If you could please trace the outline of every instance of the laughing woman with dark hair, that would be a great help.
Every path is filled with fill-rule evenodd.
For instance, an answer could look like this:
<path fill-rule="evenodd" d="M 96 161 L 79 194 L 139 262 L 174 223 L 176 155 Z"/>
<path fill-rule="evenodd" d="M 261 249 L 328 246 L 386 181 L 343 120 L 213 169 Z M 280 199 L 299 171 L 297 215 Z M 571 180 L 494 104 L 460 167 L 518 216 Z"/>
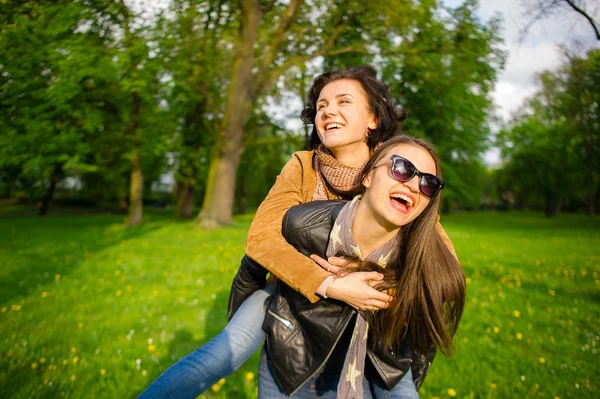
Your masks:
<path fill-rule="evenodd" d="M 420 387 L 437 348 L 445 355 L 451 355 L 453 347 L 452 339 L 458 327 L 465 301 L 465 279 L 460 265 L 436 229 L 440 200 L 439 193 L 444 184 L 440 178 L 440 165 L 433 149 L 424 141 L 406 136 L 399 136 L 389 140 L 380 147 L 365 166 L 361 181 L 365 189 L 363 196 L 345 204 L 331 201 L 309 203 L 292 208 L 284 221 L 283 234 L 301 253 L 325 256 L 342 255 L 356 258 L 358 267 L 344 269 L 340 278 L 348 278 L 365 271 L 379 271 L 385 279 L 373 283 L 375 288 L 390 292 L 394 298 L 389 307 L 378 311 L 357 310 L 339 300 L 326 299 L 313 304 L 282 282 L 278 283 L 277 292 L 270 300 L 263 328 L 268 335 L 260 367 L 259 398 L 271 399 L 288 397 L 307 398 L 418 397 L 415 387 Z M 252 281 L 258 286 L 266 273 L 251 262 L 244 262 L 234 281 L 234 296 L 245 296 L 254 289 Z"/>

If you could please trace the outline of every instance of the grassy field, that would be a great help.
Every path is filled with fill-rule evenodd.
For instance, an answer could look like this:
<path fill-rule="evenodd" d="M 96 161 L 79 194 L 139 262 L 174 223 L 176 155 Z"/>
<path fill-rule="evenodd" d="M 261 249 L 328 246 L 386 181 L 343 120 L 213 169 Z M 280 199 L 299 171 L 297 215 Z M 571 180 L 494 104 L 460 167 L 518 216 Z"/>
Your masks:
<path fill-rule="evenodd" d="M 124 229 L 121 216 L 101 215 L 0 218 L 0 396 L 8 398 L 133 398 L 174 361 L 214 336 L 226 322 L 226 307 L 230 283 L 244 250 L 245 234 L 252 216 L 237 217 L 233 226 L 210 232 L 195 230 L 192 222 L 176 222 L 167 214 L 151 214 L 141 228 Z M 442 217 L 442 221 L 457 250 L 467 276 L 468 290 L 467 306 L 457 338 L 458 351 L 453 360 L 437 357 L 420 393 L 423 398 L 525 398 L 600 398 L 600 219 L 568 214 L 551 220 L 532 213 L 467 213 Z M 256 392 L 257 355 L 241 369 L 203 395 L 208 398 L 255 398 Z"/>

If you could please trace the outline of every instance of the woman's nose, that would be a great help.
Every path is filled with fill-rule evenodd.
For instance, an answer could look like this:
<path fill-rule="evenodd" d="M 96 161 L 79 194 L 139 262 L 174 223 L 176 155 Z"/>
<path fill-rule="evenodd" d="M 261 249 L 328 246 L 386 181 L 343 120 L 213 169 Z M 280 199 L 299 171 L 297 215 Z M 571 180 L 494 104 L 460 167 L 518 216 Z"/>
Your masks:
<path fill-rule="evenodd" d="M 408 181 L 404 182 L 403 184 L 408 187 L 411 191 L 415 193 L 419 193 L 419 179 L 420 179 L 418 175 L 414 175 L 413 178 Z"/>
<path fill-rule="evenodd" d="M 325 107 L 323 114 L 325 117 L 335 115 L 337 114 L 337 108 L 335 105 L 331 104 Z"/>

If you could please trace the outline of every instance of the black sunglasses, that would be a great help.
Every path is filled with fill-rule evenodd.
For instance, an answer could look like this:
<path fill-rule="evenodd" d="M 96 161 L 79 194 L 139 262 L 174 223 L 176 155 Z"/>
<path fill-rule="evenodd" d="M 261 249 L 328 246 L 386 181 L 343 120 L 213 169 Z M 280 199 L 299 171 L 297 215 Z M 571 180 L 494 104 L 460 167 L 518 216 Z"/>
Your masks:
<path fill-rule="evenodd" d="M 419 189 L 424 195 L 431 198 L 436 196 L 444 186 L 446 184 L 439 178 L 432 174 L 420 172 L 414 165 L 412 162 L 398 155 L 392 155 L 391 160 L 392 160 L 391 173 L 394 179 L 400 182 L 409 182 L 415 175 L 419 175 Z"/>

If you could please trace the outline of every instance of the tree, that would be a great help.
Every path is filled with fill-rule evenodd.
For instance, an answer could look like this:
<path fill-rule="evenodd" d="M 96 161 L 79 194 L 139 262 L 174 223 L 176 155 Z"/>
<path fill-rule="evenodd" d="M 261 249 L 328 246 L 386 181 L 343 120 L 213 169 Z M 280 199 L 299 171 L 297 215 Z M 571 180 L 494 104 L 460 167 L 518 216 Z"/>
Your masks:
<path fill-rule="evenodd" d="M 504 173 L 520 178 L 509 180 L 503 190 L 512 190 L 519 202 L 535 207 L 540 206 L 539 199 L 543 201 L 546 216 L 555 216 L 566 201 L 585 201 L 588 214 L 594 214 L 600 183 L 600 113 L 599 109 L 600 99 L 597 88 L 600 81 L 600 50 L 592 50 L 583 58 L 565 52 L 566 61 L 557 72 L 545 71 L 538 76 L 539 91 L 527 101 L 525 108 L 500 135 L 505 160 Z"/>
<path fill-rule="evenodd" d="M 103 34 L 112 17 L 110 8 L 95 8 L 96 2 L 81 3 L 38 1 L 8 1 L 1 5 L 0 13 L 3 29 L 0 44 L 0 57 L 3 61 L 0 77 L 0 101 L 5 112 L 0 116 L 3 133 L 0 137 L 0 169 L 19 170 L 19 177 L 34 179 L 37 183 L 34 198 L 40 199 L 39 215 L 45 215 L 57 184 L 69 170 L 89 171 L 95 167 L 85 161 L 91 150 L 86 139 L 100 132 L 106 117 L 103 97 L 109 84 L 115 77 L 115 71 L 111 64 L 111 55 L 107 48 L 107 37 Z"/>
<path fill-rule="evenodd" d="M 483 24 L 476 15 L 477 1 L 467 1 L 459 7 L 439 10 L 433 2 L 423 2 L 417 5 L 405 16 L 404 12 L 389 12 L 386 23 L 392 26 L 412 20 L 411 34 L 393 41 L 385 51 L 391 54 L 382 60 L 384 82 L 390 82 L 392 91 L 409 114 L 404 127 L 408 133 L 426 138 L 434 144 L 442 159 L 444 178 L 448 184 L 443 196 L 444 209 L 459 207 L 473 208 L 480 201 L 484 170 L 481 164 L 481 155 L 489 145 L 489 122 L 492 105 L 490 94 L 497 77 L 497 71 L 503 67 L 506 54 L 500 47 L 501 41 L 498 18 Z"/>

